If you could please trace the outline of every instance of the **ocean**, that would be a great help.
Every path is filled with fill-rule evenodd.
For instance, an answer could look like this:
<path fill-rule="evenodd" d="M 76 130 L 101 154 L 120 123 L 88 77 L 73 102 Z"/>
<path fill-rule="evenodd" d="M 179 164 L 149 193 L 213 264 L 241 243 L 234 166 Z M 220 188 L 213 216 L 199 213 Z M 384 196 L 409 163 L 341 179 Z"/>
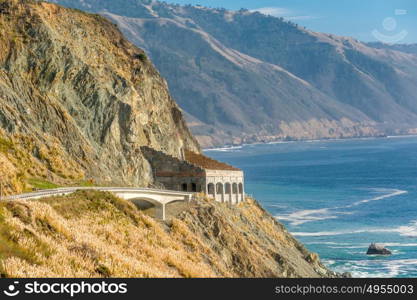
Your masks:
<path fill-rule="evenodd" d="M 349 272 L 355 277 L 417 277 L 417 137 L 394 137 L 386 138 L 272 143 L 209 150 L 205 151 L 207 155 L 245 170 L 245 183 L 246 193 L 253 196 L 299 240 L 310 250 L 319 254 L 324 264 L 333 270 L 340 272 Z M 367 256 L 366 251 L 371 242 L 381 243 L 394 253 L 390 256 Z"/>

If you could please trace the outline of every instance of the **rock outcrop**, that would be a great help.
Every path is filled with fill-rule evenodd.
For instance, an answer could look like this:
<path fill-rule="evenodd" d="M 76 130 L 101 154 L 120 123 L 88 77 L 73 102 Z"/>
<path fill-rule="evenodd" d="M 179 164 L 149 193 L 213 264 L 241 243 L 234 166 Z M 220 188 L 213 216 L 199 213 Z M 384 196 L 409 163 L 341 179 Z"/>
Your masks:
<path fill-rule="evenodd" d="M 190 133 L 183 120 L 181 111 L 171 97 L 165 80 L 161 77 L 143 51 L 127 41 L 113 24 L 102 17 L 48 3 L 22 0 L 0 0 L 0 170 L 6 193 L 20 192 L 31 187 L 30 183 L 33 178 L 60 184 L 71 184 L 87 181 L 100 183 L 147 186 L 152 183 L 152 174 L 148 163 L 140 151 L 140 146 L 148 146 L 178 157 L 183 149 L 199 152 L 199 146 Z"/>
<path fill-rule="evenodd" d="M 374 243 L 372 243 L 369 247 L 367 251 L 367 255 L 391 255 L 392 253 L 391 251 L 386 248 L 382 245 Z"/>

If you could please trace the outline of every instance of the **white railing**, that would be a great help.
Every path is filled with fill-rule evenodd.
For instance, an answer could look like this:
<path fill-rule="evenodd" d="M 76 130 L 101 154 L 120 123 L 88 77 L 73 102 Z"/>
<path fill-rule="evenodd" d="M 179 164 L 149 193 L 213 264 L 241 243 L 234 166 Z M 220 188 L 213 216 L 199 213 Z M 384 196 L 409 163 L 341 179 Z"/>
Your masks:
<path fill-rule="evenodd" d="M 120 193 L 127 192 L 134 192 L 151 194 L 168 195 L 174 195 L 189 196 L 191 200 L 191 198 L 195 193 L 174 191 L 148 188 L 119 187 L 68 187 L 66 188 L 60 188 L 44 190 L 16 195 L 8 196 L 2 198 L 2 200 L 30 199 L 51 196 L 64 195 L 73 193 L 80 190 L 94 190 L 106 192 Z"/>

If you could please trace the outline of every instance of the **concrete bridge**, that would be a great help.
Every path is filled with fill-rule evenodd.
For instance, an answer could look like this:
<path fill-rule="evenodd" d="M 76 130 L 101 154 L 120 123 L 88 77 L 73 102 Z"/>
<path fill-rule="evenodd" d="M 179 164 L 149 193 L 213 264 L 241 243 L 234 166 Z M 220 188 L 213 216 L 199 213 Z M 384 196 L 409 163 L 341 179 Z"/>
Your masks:
<path fill-rule="evenodd" d="M 80 190 L 93 190 L 106 192 L 110 192 L 123 199 L 131 201 L 138 205 L 142 202 L 146 202 L 155 206 L 157 213 L 156 217 L 165 220 L 166 218 L 166 206 L 167 204 L 179 201 L 184 201 L 188 202 L 192 200 L 194 193 L 186 192 L 181 192 L 164 190 L 143 188 L 105 187 L 69 187 L 65 188 L 61 188 L 44 190 L 12 196 L 4 197 L 3 200 L 13 200 L 22 199 L 27 200 L 36 199 L 54 196 L 68 195 Z"/>

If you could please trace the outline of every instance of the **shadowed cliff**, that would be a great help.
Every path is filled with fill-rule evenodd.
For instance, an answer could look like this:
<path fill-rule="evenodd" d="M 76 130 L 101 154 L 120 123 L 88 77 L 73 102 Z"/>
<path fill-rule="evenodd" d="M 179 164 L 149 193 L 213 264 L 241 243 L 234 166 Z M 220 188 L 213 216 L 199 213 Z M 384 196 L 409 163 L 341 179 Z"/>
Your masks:
<path fill-rule="evenodd" d="M 1 0 L 0 8 L 0 171 L 3 175 L 4 186 L 7 193 L 24 191 L 37 186 L 30 183 L 39 180 L 56 184 L 79 184 L 86 181 L 103 184 L 116 184 L 146 186 L 150 184 L 152 174 L 148 163 L 139 150 L 143 144 L 179 157 L 182 148 L 199 152 L 199 146 L 190 133 L 183 120 L 181 111 L 170 96 L 165 80 L 161 77 L 143 51 L 126 40 L 114 25 L 102 17 L 48 3 L 18 0 Z"/>

